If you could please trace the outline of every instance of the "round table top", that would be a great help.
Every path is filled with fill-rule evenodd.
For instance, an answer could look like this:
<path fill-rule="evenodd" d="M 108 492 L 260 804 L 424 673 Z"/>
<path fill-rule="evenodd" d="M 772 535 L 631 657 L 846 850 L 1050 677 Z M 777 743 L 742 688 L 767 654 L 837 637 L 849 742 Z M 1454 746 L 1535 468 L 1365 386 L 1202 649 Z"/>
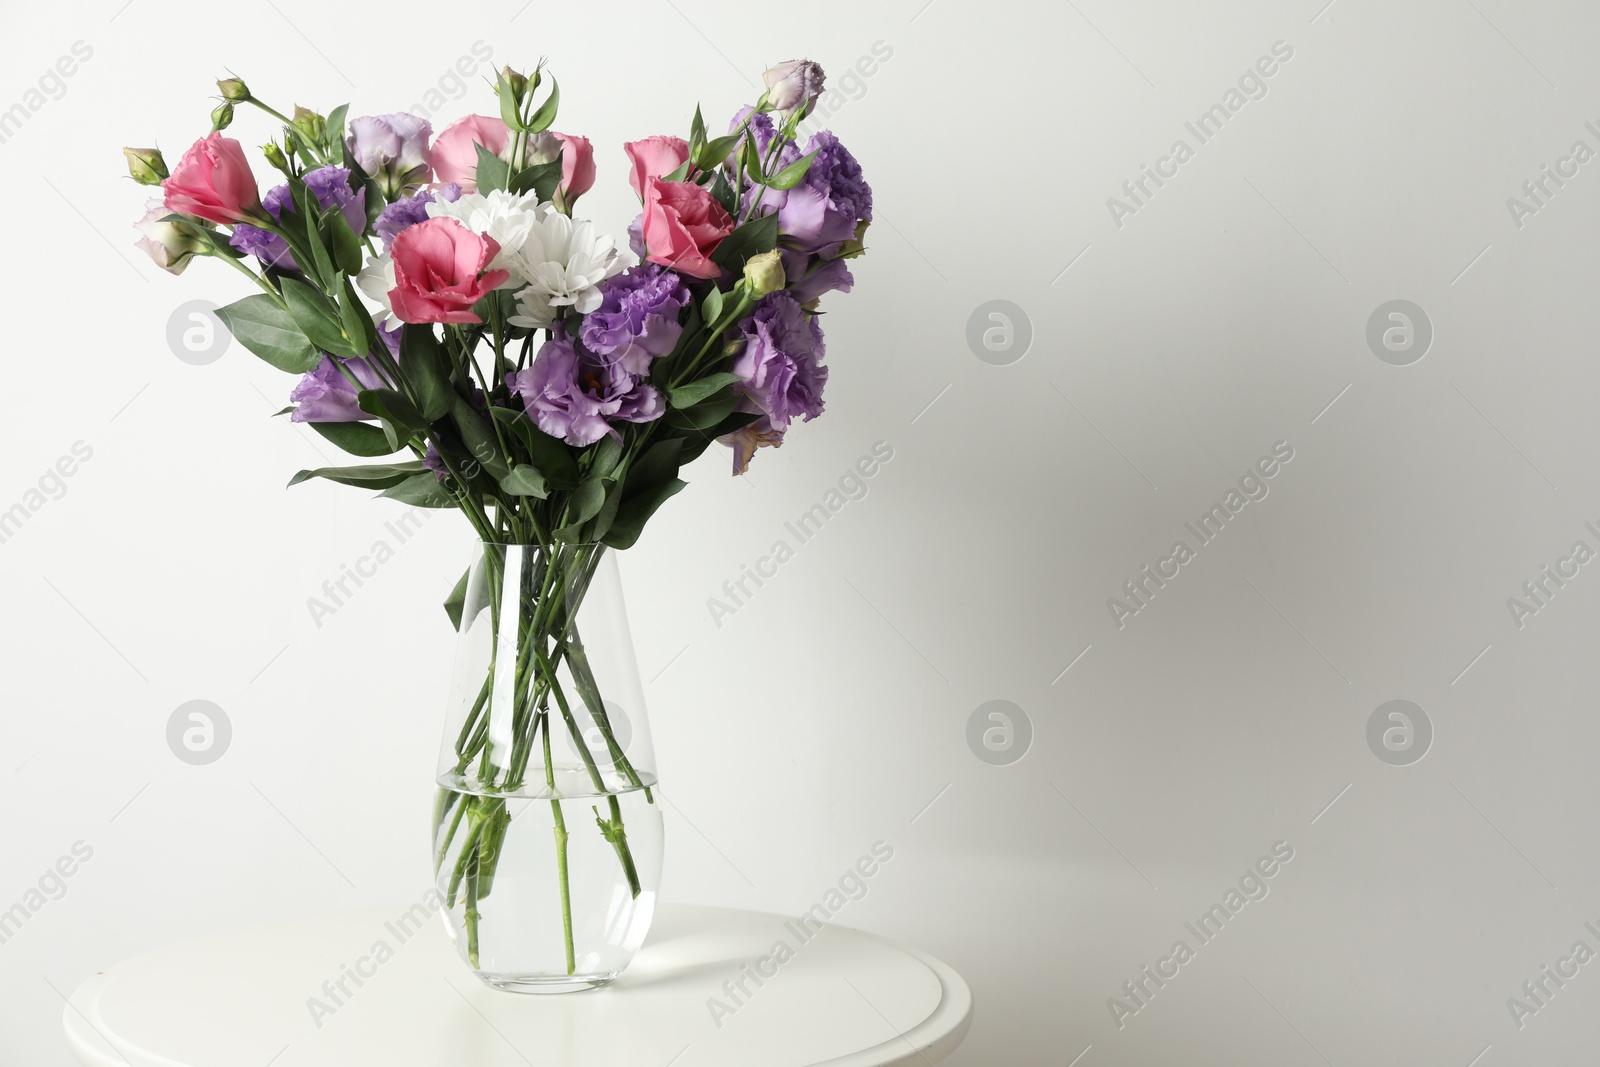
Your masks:
<path fill-rule="evenodd" d="M 961 976 L 935 958 L 844 927 L 806 928 L 783 916 L 721 908 L 663 904 L 635 963 L 608 988 L 558 995 L 528 996 L 489 990 L 466 969 L 436 916 L 418 929 L 398 923 L 405 909 L 318 916 L 171 945 L 94 975 L 75 992 L 63 1013 L 68 1044 L 85 1067 L 348 1067 L 353 1064 L 417 1067 L 871 1067 L 936 1063 L 961 1043 L 970 1022 L 972 996 Z"/>

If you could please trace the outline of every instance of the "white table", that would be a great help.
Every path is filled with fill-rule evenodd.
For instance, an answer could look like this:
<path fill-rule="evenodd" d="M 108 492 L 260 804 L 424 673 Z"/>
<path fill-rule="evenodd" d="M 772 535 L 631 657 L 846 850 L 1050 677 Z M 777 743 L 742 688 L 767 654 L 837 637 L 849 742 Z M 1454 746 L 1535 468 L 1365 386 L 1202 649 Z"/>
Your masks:
<path fill-rule="evenodd" d="M 961 977 L 937 959 L 853 930 L 829 926 L 803 942 L 782 916 L 718 908 L 662 904 L 646 945 L 631 968 L 608 988 L 555 996 L 516 995 L 489 990 L 465 969 L 435 915 L 406 940 L 396 921 L 403 909 L 307 918 L 267 927 L 223 933 L 161 949 L 97 974 L 77 989 L 63 1015 L 67 1041 L 85 1067 L 673 1067 L 886 1067 L 936 1062 L 960 1045 L 970 1022 L 972 996 Z M 758 985 L 743 969 L 770 955 L 780 939 L 795 953 Z"/>

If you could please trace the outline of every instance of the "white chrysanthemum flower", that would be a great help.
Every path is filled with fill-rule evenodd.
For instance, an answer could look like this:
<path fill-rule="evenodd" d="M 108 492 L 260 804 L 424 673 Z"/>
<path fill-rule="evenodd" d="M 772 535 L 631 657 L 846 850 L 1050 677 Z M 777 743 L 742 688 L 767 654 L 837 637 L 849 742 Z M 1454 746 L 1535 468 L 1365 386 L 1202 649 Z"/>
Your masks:
<path fill-rule="evenodd" d="M 371 259 L 356 277 L 356 284 L 364 294 L 382 307 L 383 315 L 379 325 L 386 329 L 395 329 L 401 327 L 401 320 L 393 314 L 390 292 L 396 285 L 394 262 L 391 254 L 385 253 Z"/>
<path fill-rule="evenodd" d="M 572 219 L 552 209 L 542 213 L 517 255 L 518 266 L 506 268 L 523 278 L 525 287 L 516 293 L 518 314 L 510 317 L 511 324 L 532 328 L 545 328 L 553 323 L 563 307 L 571 307 L 581 314 L 591 312 L 601 304 L 600 283 L 637 263 L 637 258 L 629 249 L 619 249 L 613 236 L 598 233 L 592 221 Z"/>
<path fill-rule="evenodd" d="M 536 193 L 513 194 L 502 190 L 494 190 L 486 194 L 476 192 L 463 194 L 453 202 L 434 201 L 425 207 L 430 218 L 447 217 L 459 220 L 470 232 L 492 238 L 501 248 L 487 269 L 509 271 L 509 278 L 497 288 L 518 288 L 531 281 L 519 273 L 518 255 L 544 215 L 555 211 L 549 203 L 540 203 Z"/>

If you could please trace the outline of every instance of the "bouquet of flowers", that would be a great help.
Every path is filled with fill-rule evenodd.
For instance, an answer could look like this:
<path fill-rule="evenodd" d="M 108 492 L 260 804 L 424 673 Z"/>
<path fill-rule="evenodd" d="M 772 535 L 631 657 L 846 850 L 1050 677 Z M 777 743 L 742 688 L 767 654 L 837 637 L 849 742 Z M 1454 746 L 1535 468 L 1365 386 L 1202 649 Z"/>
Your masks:
<path fill-rule="evenodd" d="M 505 800 L 541 783 L 553 803 L 564 897 L 566 833 L 548 749 L 553 729 L 570 736 L 610 813 L 595 819 L 636 897 L 640 888 L 610 775 L 649 797 L 650 784 L 618 744 L 575 621 L 602 552 L 632 546 L 655 511 L 685 485 L 679 471 L 717 440 L 731 447 L 734 474 L 743 473 L 758 447 L 780 445 L 792 424 L 820 416 L 828 373 L 816 306 L 825 293 L 851 290 L 849 260 L 861 254 L 873 199 L 856 158 L 827 130 L 800 142 L 797 130 L 823 88 L 822 69 L 798 60 L 765 72 L 766 92 L 713 137 L 697 108 L 687 137 L 653 136 L 624 145 L 628 179 L 642 206 L 622 242 L 573 213 L 598 172 L 588 139 L 554 131 L 560 89 L 542 65 L 526 76 L 508 67 L 495 77 L 498 116 L 468 115 L 434 135 L 428 120 L 400 112 L 347 119 L 347 107 L 285 114 L 260 101 L 240 78 L 224 79 L 211 133 L 193 144 L 171 172 L 158 149 L 125 149 L 133 178 L 163 190 L 140 223 L 141 245 L 161 268 L 178 275 L 198 256 L 236 269 L 257 291 L 217 311 L 237 341 L 274 367 L 300 376 L 284 412 L 353 456 L 383 461 L 298 472 L 290 484 L 321 478 L 421 507 L 459 509 L 484 544 L 481 603 L 472 605 L 465 574 L 446 605 L 458 630 L 486 606 L 493 620 L 492 655 L 441 778 L 437 862 L 449 872 L 448 904 L 464 901 L 465 934 L 476 966 L 479 902 L 489 894 L 509 818 Z M 262 194 L 243 147 L 222 133 L 246 105 L 267 113 L 282 130 L 260 152 L 282 180 Z M 574 969 L 570 914 L 565 914 L 567 973 Z M 530 760 L 550 779 L 528 783 Z"/>

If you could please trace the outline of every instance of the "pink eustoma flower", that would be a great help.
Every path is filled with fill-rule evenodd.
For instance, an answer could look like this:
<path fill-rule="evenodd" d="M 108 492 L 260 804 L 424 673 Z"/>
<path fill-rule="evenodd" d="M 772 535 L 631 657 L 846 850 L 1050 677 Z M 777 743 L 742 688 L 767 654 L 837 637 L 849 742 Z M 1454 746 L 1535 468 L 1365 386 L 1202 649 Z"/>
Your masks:
<path fill-rule="evenodd" d="M 494 156 L 504 158 L 509 149 L 510 131 L 501 119 L 480 115 L 468 115 L 449 126 L 438 135 L 431 148 L 431 161 L 436 182 L 440 184 L 457 183 L 467 192 L 476 191 L 476 169 L 479 162 L 475 145 L 480 145 Z"/>
<path fill-rule="evenodd" d="M 479 324 L 483 321 L 470 308 L 507 279 L 507 270 L 485 270 L 501 248 L 493 238 L 472 233 L 456 220 L 440 216 L 410 227 L 396 237 L 391 248 L 396 283 L 389 293 L 394 316 L 407 323 Z"/>
<path fill-rule="evenodd" d="M 721 268 L 708 257 L 734 228 L 734 220 L 708 190 L 689 182 L 668 182 L 652 176 L 646 185 L 642 229 L 648 262 L 664 265 L 680 273 L 703 279 L 720 277 Z"/>
<path fill-rule="evenodd" d="M 223 224 L 258 220 L 264 217 L 256 181 L 239 142 L 214 132 L 190 147 L 170 176 L 162 182 L 166 207 L 170 212 L 189 215 Z"/>
<path fill-rule="evenodd" d="M 689 146 L 682 138 L 669 136 L 654 136 L 638 141 L 626 143 L 623 147 L 631 163 L 630 184 L 641 200 L 645 198 L 649 179 L 662 177 L 673 172 L 689 159 Z"/>

